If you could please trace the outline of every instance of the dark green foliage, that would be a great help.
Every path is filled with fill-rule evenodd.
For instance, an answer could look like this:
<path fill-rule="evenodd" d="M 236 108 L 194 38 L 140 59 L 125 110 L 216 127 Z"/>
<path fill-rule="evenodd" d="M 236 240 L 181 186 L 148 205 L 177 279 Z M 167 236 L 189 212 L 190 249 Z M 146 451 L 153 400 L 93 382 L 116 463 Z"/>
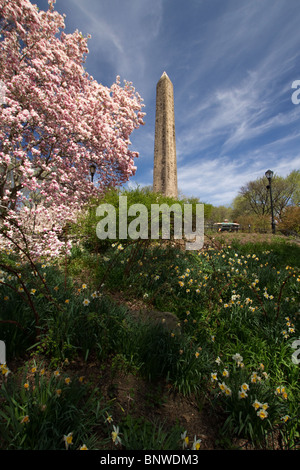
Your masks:
<path fill-rule="evenodd" d="M 134 418 L 128 414 L 121 424 L 122 434 L 121 438 L 124 449 L 129 450 L 180 450 L 180 441 L 182 430 L 179 426 L 174 426 L 171 430 L 166 428 L 162 423 L 146 421 L 141 418 Z"/>
<path fill-rule="evenodd" d="M 172 392 L 194 397 L 198 403 L 207 400 L 224 419 L 224 426 L 220 430 L 222 440 L 237 437 L 249 440 L 256 446 L 266 446 L 266 438 L 278 429 L 282 435 L 284 446 L 295 446 L 299 435 L 297 424 L 299 393 L 299 367 L 292 362 L 293 344 L 299 331 L 300 248 L 295 244 L 285 243 L 274 238 L 274 244 L 241 244 L 234 242 L 228 247 L 198 252 L 186 252 L 167 243 L 138 240 L 133 243 L 108 243 L 105 247 L 99 242 L 97 251 L 91 237 L 93 223 L 87 221 L 84 245 L 73 247 L 71 256 L 51 265 L 20 263 L 11 255 L 1 254 L 1 284 L 0 337 L 7 344 L 7 361 L 30 354 L 47 359 L 52 366 L 78 357 L 86 361 L 95 356 L 101 364 L 111 364 L 111 374 L 121 371 L 138 375 L 152 384 L 165 383 Z M 60 401 L 62 422 L 58 419 L 56 430 L 49 431 L 50 423 L 40 421 L 40 411 L 26 428 L 20 420 L 26 410 L 35 413 L 37 403 L 47 404 L 52 421 L 58 412 L 58 402 L 54 401 L 54 382 L 40 382 L 35 395 L 27 395 L 9 378 L 3 377 L 0 405 L 4 447 L 21 448 L 61 448 L 65 445 L 58 437 L 78 429 L 77 447 L 84 437 L 91 437 L 91 446 L 98 447 L 86 429 L 93 421 L 87 412 L 87 421 L 83 416 L 85 397 L 74 385 L 66 388 L 65 401 Z M 118 423 L 124 449 L 177 449 L 178 430 L 167 430 L 159 424 L 129 417 Z M 253 400 L 269 403 L 267 419 L 261 419 L 253 407 Z M 218 372 L 218 383 L 224 381 L 232 393 L 227 397 L 211 379 L 212 372 Z M 270 377 L 256 384 L 251 383 L 251 374 L 261 369 Z M 238 392 L 243 382 L 251 386 L 247 400 L 239 399 Z M 143 302 L 143 311 L 132 310 L 124 304 L 124 300 Z M 237 352 L 243 356 L 244 368 L 239 368 L 232 359 Z M 96 414 L 100 412 L 95 400 L 85 400 Z M 278 386 L 286 388 L 287 397 L 274 394 Z M 141 203 L 139 191 L 130 195 L 132 201 Z M 119 193 L 111 192 L 107 200 L 116 202 Z M 40 443 L 34 438 L 40 425 L 42 430 Z M 153 196 L 145 194 L 149 205 Z M 229 370 L 229 376 L 223 376 L 224 370 Z M 110 436 L 109 427 L 104 434 Z M 120 297 L 120 303 L 112 299 Z M 287 423 L 282 419 L 289 415 Z"/>
<path fill-rule="evenodd" d="M 95 441 L 93 434 L 97 428 L 102 428 L 105 420 L 105 414 L 109 408 L 102 401 L 101 395 L 97 389 L 92 389 L 86 384 L 80 382 L 78 377 L 69 376 L 61 371 L 55 371 L 57 375 L 52 370 L 44 370 L 41 366 L 24 370 L 24 374 L 18 378 L 10 373 L 0 388 L 0 425 L 1 435 L 0 448 L 12 450 L 62 450 L 66 448 L 64 439 L 69 433 L 73 434 L 72 444 L 68 448 L 78 450 L 83 444 L 94 447 L 105 443 L 105 433 L 102 443 Z"/>

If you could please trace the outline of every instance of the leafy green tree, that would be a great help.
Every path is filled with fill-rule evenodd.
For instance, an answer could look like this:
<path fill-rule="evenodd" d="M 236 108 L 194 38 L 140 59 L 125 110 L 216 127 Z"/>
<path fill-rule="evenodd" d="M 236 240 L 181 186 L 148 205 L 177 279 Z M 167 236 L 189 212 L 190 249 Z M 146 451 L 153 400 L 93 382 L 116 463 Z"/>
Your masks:
<path fill-rule="evenodd" d="M 283 233 L 288 234 L 286 235 L 300 234 L 300 206 L 290 206 L 285 209 L 285 210 L 282 215 L 282 218 L 278 226 L 278 230 L 279 230 Z"/>
<path fill-rule="evenodd" d="M 292 203 L 295 207 L 300 205 L 300 170 L 294 170 L 286 178 L 293 189 L 292 199 Z"/>
<path fill-rule="evenodd" d="M 270 215 L 271 213 L 270 193 L 267 180 L 265 176 L 249 182 L 240 189 L 239 193 L 233 202 L 233 209 L 234 217 L 237 218 L 243 215 L 254 214 L 261 216 Z M 293 205 L 299 204 L 300 192 L 300 171 L 293 170 L 286 178 L 274 174 L 272 181 L 272 194 L 274 213 L 275 217 L 280 220 L 286 207 Z"/>
<path fill-rule="evenodd" d="M 190 204 L 192 208 L 192 229 L 195 230 L 196 222 L 196 204 L 200 202 L 195 198 L 177 200 L 152 191 L 151 187 L 137 188 L 128 190 L 112 188 L 104 193 L 100 198 L 92 199 L 88 205 L 84 208 L 78 218 L 75 230 L 77 236 L 85 241 L 86 246 L 92 250 L 105 250 L 113 243 L 119 242 L 123 245 L 131 244 L 133 240 L 151 240 L 180 238 L 185 236 L 185 204 Z M 109 227 L 112 229 L 113 236 L 100 238 L 96 228 L 100 222 L 102 231 L 107 234 Z M 102 205 L 103 213 L 97 215 L 97 209 Z M 108 216 L 109 210 L 112 215 L 111 220 Z M 162 214 L 162 209 L 166 209 L 166 213 Z M 121 204 L 120 196 L 124 198 Z M 132 213 L 131 208 L 135 208 Z M 132 238 L 133 233 L 136 238 Z"/>
<path fill-rule="evenodd" d="M 212 206 L 210 212 L 208 219 L 208 222 L 212 223 L 216 223 L 224 221 L 225 219 L 232 220 L 233 220 L 233 212 L 231 207 L 223 206 L 225 205 L 221 205 L 219 206 Z"/>

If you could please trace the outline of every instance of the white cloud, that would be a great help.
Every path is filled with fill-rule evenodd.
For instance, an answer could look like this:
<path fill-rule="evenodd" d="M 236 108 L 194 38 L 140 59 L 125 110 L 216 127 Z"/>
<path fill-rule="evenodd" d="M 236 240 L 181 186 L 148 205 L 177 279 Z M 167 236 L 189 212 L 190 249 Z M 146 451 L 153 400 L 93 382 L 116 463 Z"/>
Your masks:
<path fill-rule="evenodd" d="M 91 53 L 94 57 L 98 57 L 102 60 L 110 63 L 112 67 L 115 71 L 115 75 L 121 75 L 122 78 L 131 81 L 135 78 L 144 76 L 147 65 L 147 48 L 151 47 L 151 41 L 155 39 L 159 33 L 162 19 L 162 0 L 151 0 L 151 2 L 145 2 L 138 0 L 132 0 L 128 1 L 120 0 L 101 1 L 97 0 L 73 0 L 72 2 L 83 17 L 80 21 L 86 21 L 86 28 L 92 37 L 89 43 Z"/>
<path fill-rule="evenodd" d="M 194 195 L 214 204 L 230 203 L 244 183 L 262 175 L 269 167 L 278 173 L 285 174 L 300 166 L 297 150 L 300 142 L 300 106 L 294 106 L 291 101 L 293 81 L 300 78 L 297 67 L 299 60 L 299 25 L 300 17 L 299 0 L 289 0 L 288 4 L 279 0 L 212 1 L 154 0 L 61 0 L 61 8 L 69 7 L 69 15 L 75 27 L 92 34 L 87 69 L 97 80 L 109 85 L 117 74 L 132 82 L 145 101 L 146 125 L 132 134 L 132 148 L 141 154 L 136 162 L 138 170 L 134 180 L 147 185 L 152 183 L 155 111 L 155 86 L 165 69 L 174 84 L 179 188 L 188 195 Z"/>
<path fill-rule="evenodd" d="M 240 185 L 241 181 L 238 168 L 242 165 L 235 161 L 231 161 L 229 157 L 223 157 L 221 158 L 215 158 L 211 160 L 202 160 L 190 165 L 186 165 L 178 167 L 178 185 L 183 194 L 189 196 L 196 196 L 203 202 L 207 202 L 215 204 L 226 204 L 230 203 Z"/>
<path fill-rule="evenodd" d="M 286 176 L 294 169 L 300 168 L 300 153 L 288 159 L 284 156 L 280 158 L 276 157 L 270 153 L 267 157 L 262 148 L 261 153 L 257 153 L 254 158 L 246 154 L 238 159 L 233 160 L 230 156 L 225 156 L 213 158 L 179 166 L 178 169 L 178 185 L 183 194 L 187 196 L 196 196 L 203 202 L 211 203 L 214 205 L 227 205 L 231 204 L 234 198 L 238 193 L 241 187 L 248 182 L 264 176 L 266 170 L 270 168 L 277 174 L 282 176 Z"/>

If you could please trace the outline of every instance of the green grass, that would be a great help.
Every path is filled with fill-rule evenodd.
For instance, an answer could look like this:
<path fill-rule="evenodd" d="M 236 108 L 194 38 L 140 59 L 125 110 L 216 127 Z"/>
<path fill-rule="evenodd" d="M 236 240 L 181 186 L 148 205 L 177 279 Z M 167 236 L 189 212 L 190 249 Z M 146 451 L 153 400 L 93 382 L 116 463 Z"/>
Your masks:
<path fill-rule="evenodd" d="M 95 441 L 95 430 L 99 429 L 103 432 L 101 428 L 105 428 L 105 414 L 110 407 L 102 403 L 102 397 L 98 390 L 80 381 L 78 377 L 71 377 L 62 371 L 52 372 L 40 365 L 35 365 L 29 369 L 27 366 L 20 377 L 10 374 L 2 384 L 1 390 L 0 424 L 2 448 L 12 450 L 62 450 L 66 448 L 65 437 L 72 433 L 72 440 L 69 448 L 79 449 L 84 444 L 88 447 L 105 445 L 106 437 L 102 433 L 102 443 Z"/>
<path fill-rule="evenodd" d="M 150 383 L 164 382 L 175 392 L 187 397 L 194 396 L 198 403 L 209 401 L 212 410 L 225 418 L 219 434 L 221 445 L 230 448 L 229 441 L 236 437 L 247 439 L 257 448 L 269 446 L 268 436 L 280 432 L 287 449 L 295 446 L 298 440 L 299 366 L 292 362 L 293 343 L 299 336 L 300 247 L 275 238 L 273 243 L 242 244 L 235 241 L 219 250 L 211 249 L 201 253 L 187 252 L 171 247 L 140 242 L 126 247 L 118 244 L 106 247 L 104 254 L 96 254 L 83 247 L 74 249 L 66 265 L 62 259 L 59 265 L 39 265 L 35 268 L 42 276 L 32 275 L 32 266 L 16 266 L 16 261 L 3 254 L 2 267 L 4 283 L 0 287 L 2 309 L 1 313 L 0 336 L 7 344 L 7 362 L 31 354 L 46 358 L 52 368 L 64 361 L 79 357 L 88 363 L 90 357 L 95 357 L 104 364 L 112 363 L 112 373 L 118 369 L 133 373 Z M 65 445 L 58 439 L 72 430 L 77 434 L 75 446 L 86 440 L 91 448 L 100 448 L 93 419 L 108 410 L 105 403 L 98 409 L 97 400 L 85 398 L 73 382 L 67 400 L 60 403 L 62 415 L 71 418 L 71 410 L 76 408 L 79 414 L 74 414 L 74 422 L 57 423 L 58 428 L 48 440 L 47 426 L 35 410 L 44 396 L 53 422 L 57 413 L 53 380 L 38 383 L 37 389 L 41 391 L 29 399 L 11 375 L 8 382 L 3 373 L 3 384 L 0 393 L 0 424 L 3 430 L 2 446 L 21 448 L 60 448 Z M 178 429 L 166 431 L 162 424 L 128 416 L 118 423 L 124 448 L 169 449 L 178 445 Z M 178 320 L 177 325 L 170 327 L 164 322 L 143 321 L 130 313 L 126 307 L 112 300 L 111 294 L 120 292 L 125 299 L 143 301 L 146 307 L 172 313 Z M 265 418 L 258 416 L 253 404 L 256 400 L 267 405 Z M 36 416 L 26 426 L 19 421 L 27 409 Z M 21 273 L 26 292 L 19 292 L 20 278 L 11 275 L 11 269 Z M 102 445 L 111 441 L 112 426 L 108 426 L 102 438 Z M 241 399 L 238 392 L 244 382 L 248 385 L 247 397 Z M 92 414 L 82 415 L 80 402 L 89 404 Z M 43 431 L 39 443 L 34 438 L 40 425 Z M 237 353 L 243 357 L 242 364 L 237 364 L 233 358 Z M 279 387 L 284 387 L 286 396 L 275 392 Z M 253 374 L 258 374 L 259 381 L 253 381 Z M 212 372 L 217 374 L 218 380 L 212 380 Z"/>

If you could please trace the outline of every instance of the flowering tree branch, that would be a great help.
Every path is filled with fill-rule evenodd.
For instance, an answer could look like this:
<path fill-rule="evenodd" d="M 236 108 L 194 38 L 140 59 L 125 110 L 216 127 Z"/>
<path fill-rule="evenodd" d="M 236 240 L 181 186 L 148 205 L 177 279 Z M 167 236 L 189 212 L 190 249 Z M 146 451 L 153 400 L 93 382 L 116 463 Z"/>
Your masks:
<path fill-rule="evenodd" d="M 77 212 L 92 196 L 99 196 L 107 186 L 115 186 L 125 183 L 135 172 L 134 160 L 138 157 L 138 153 L 130 150 L 130 134 L 143 123 L 142 100 L 129 81 L 120 86 L 120 78 L 109 88 L 100 84 L 86 72 L 83 66 L 88 53 L 87 38 L 77 31 L 70 35 L 64 32 L 64 17 L 54 10 L 54 0 L 49 0 L 49 11 L 41 11 L 28 0 L 0 0 L 0 75 L 5 87 L 5 104 L 0 104 L 0 195 L 1 213 L 6 217 L 10 210 L 17 212 L 19 221 L 23 223 L 34 220 L 34 235 L 43 235 L 44 227 L 51 232 L 53 225 L 57 228 L 51 235 L 52 252 L 56 255 L 60 248 L 56 235 L 67 220 L 74 220 Z M 92 162 L 96 165 L 95 185 L 90 180 L 89 167 Z M 39 195 L 39 203 L 33 203 L 32 194 Z M 38 250 L 42 252 L 43 243 Z"/>

